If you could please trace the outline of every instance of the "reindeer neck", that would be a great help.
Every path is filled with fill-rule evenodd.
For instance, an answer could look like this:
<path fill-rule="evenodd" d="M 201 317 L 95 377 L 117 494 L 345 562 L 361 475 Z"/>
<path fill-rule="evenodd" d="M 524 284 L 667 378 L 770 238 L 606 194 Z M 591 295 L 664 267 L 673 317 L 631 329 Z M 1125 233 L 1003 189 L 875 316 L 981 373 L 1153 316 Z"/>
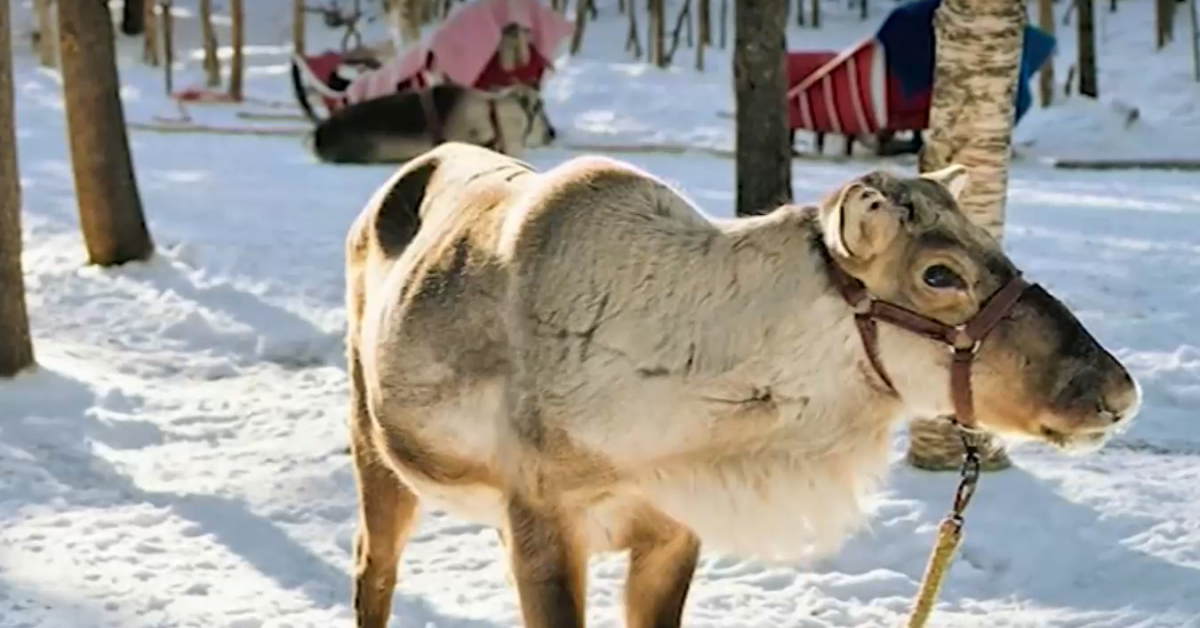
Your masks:
<path fill-rule="evenodd" d="M 900 406 L 872 381 L 850 309 L 827 277 L 828 256 L 813 207 L 787 206 L 761 217 L 738 219 L 717 224 L 722 233 L 720 247 L 713 246 L 720 272 L 713 273 L 712 291 L 721 291 L 721 311 L 713 311 L 712 329 L 729 330 L 722 341 L 738 347 L 747 372 L 764 379 L 764 385 L 774 385 L 814 400 L 822 397 L 839 408 L 848 429 L 854 424 L 872 431 L 896 418 Z"/>
<path fill-rule="evenodd" d="M 825 279 L 823 250 L 816 224 L 816 208 L 796 206 L 785 206 L 763 216 L 736 219 L 717 223 L 721 236 L 712 250 L 719 272 L 712 277 L 726 291 L 732 293 L 728 304 L 732 311 L 744 310 L 749 316 L 765 316 L 780 322 L 828 315 L 821 306 L 831 299 L 822 298 L 837 294 Z"/>

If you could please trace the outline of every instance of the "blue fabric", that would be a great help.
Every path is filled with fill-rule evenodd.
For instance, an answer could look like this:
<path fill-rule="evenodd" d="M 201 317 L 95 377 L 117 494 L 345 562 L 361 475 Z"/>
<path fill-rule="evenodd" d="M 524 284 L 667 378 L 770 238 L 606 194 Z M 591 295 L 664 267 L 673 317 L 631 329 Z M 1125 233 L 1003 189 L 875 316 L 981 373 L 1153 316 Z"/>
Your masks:
<path fill-rule="evenodd" d="M 934 13 L 942 0 L 910 0 L 895 8 L 877 31 L 876 37 L 886 52 L 889 73 L 896 78 L 907 95 L 922 93 L 932 88 L 934 70 L 935 40 L 932 21 Z M 1053 52 L 1056 44 L 1054 37 L 1034 26 L 1025 26 L 1022 55 L 1016 100 L 1016 121 L 1020 120 L 1032 103 L 1028 80 Z"/>

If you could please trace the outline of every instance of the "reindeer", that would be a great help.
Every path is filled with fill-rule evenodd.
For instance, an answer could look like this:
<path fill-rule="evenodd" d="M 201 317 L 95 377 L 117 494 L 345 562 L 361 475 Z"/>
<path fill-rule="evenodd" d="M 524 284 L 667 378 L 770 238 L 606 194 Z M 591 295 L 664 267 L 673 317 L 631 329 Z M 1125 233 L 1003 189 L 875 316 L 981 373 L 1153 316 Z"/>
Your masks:
<path fill-rule="evenodd" d="M 360 508 L 352 593 L 359 627 L 383 628 L 389 618 L 397 564 L 420 504 L 499 529 L 507 552 L 526 627 L 583 627 L 587 558 L 597 552 L 630 551 L 624 613 L 629 628 L 678 626 L 701 549 L 793 562 L 827 555 L 862 522 L 862 502 L 887 471 L 890 432 L 909 416 L 954 416 L 968 426 L 1078 452 L 1093 450 L 1131 422 L 1141 403 L 1141 387 L 1048 290 L 1025 281 L 996 241 L 961 212 L 956 201 L 969 180 L 962 165 L 910 178 L 876 171 L 848 180 L 816 205 L 785 205 L 762 217 L 711 219 L 672 187 L 631 165 L 600 157 L 578 157 L 542 173 L 521 162 L 475 146 L 449 142 L 407 163 L 379 189 L 354 222 L 346 240 L 350 433 Z"/>

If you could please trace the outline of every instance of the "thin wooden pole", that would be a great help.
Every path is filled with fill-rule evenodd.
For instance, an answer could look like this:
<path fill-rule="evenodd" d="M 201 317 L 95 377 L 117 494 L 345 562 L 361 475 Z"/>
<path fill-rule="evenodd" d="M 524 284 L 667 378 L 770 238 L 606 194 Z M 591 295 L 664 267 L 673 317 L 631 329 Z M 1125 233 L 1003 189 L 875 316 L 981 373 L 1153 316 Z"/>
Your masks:
<path fill-rule="evenodd" d="M 162 22 L 163 46 L 164 74 L 165 89 L 168 96 L 173 95 L 173 29 L 172 0 L 160 0 L 160 18 Z"/>
<path fill-rule="evenodd" d="M 147 0 L 143 6 L 145 12 L 144 17 L 145 30 L 143 34 L 143 61 L 150 66 L 154 67 L 160 65 L 158 30 L 158 19 L 156 13 L 157 2 L 154 0 Z"/>
<path fill-rule="evenodd" d="M 293 0 L 293 21 L 292 30 L 293 50 L 296 55 L 301 56 L 305 55 L 306 45 L 306 31 L 305 0 Z"/>
<path fill-rule="evenodd" d="M 1053 103 L 1053 96 L 1055 77 L 1053 56 L 1049 56 L 1039 71 L 1039 84 L 1040 98 L 1042 107 L 1050 107 Z M 1054 5 L 1052 0 L 1039 0 L 1039 26 L 1051 36 L 1055 33 Z"/>
<path fill-rule="evenodd" d="M 232 100 L 240 103 L 243 99 L 244 57 L 243 53 L 244 43 L 244 20 L 245 16 L 243 0 L 230 0 L 230 7 L 232 27 L 231 32 L 231 38 L 232 56 L 230 69 L 228 93 Z"/>
<path fill-rule="evenodd" d="M 1196 0 L 1189 0 L 1188 6 L 1192 35 L 1192 41 L 1193 73 L 1195 81 L 1200 82 L 1200 18 L 1197 13 Z"/>

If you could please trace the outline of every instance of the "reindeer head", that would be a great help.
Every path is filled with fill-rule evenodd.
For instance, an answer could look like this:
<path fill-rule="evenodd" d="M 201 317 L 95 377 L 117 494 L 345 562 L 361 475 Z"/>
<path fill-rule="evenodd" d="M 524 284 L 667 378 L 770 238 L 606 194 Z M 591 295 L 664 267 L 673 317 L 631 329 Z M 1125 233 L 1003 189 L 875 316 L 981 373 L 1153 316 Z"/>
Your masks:
<path fill-rule="evenodd" d="M 539 90 L 533 87 L 522 84 L 517 84 L 505 88 L 496 92 L 494 97 L 510 101 L 517 104 L 525 117 L 523 148 L 534 148 L 549 145 L 557 136 L 557 132 L 546 113 L 544 101 Z"/>
<path fill-rule="evenodd" d="M 516 23 L 509 23 L 502 29 L 497 51 L 500 67 L 507 72 L 511 72 L 528 64 L 530 60 L 530 30 Z"/>
<path fill-rule="evenodd" d="M 1003 252 L 999 242 L 961 212 L 956 201 L 967 183 L 967 169 L 956 165 L 909 179 L 875 171 L 846 183 L 823 203 L 820 211 L 822 236 L 834 265 L 862 284 L 872 299 L 908 310 L 947 330 L 972 322 L 986 307 L 985 317 L 998 312 L 992 332 L 976 347 L 969 374 L 973 411 L 980 427 L 999 434 L 1044 441 L 1068 450 L 1096 448 L 1132 420 L 1141 405 L 1141 389 L 1120 362 L 1099 344 L 1062 302 L 1038 285 L 1008 291 L 997 298 L 1014 297 L 1011 307 L 995 308 L 987 304 L 1020 273 Z M 948 375 L 953 357 L 946 344 L 898 326 L 882 323 L 877 327 L 879 360 L 907 408 L 918 417 L 954 414 L 954 394 Z"/>

